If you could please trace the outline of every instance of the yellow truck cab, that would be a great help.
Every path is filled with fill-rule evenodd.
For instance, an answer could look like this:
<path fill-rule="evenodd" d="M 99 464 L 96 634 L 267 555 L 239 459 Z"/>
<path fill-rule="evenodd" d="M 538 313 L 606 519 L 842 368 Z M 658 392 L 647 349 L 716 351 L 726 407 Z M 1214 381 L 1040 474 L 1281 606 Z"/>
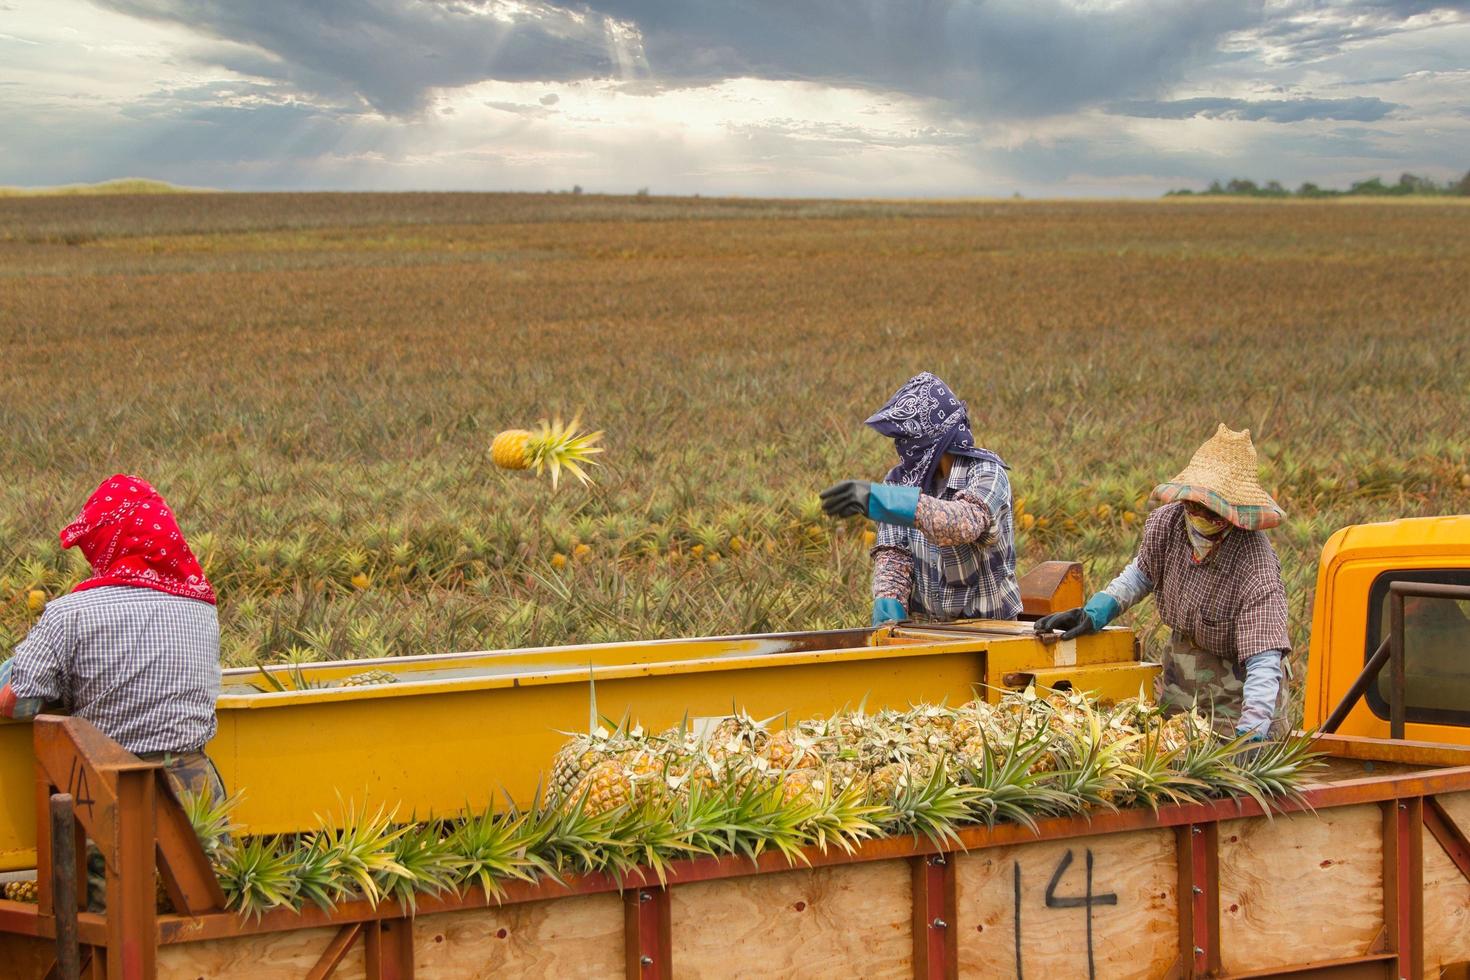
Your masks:
<path fill-rule="evenodd" d="M 1405 737 L 1412 740 L 1470 745 L 1470 515 L 1408 519 L 1347 527 L 1336 532 L 1325 545 L 1319 566 L 1313 609 L 1308 676 L 1303 709 L 1303 728 L 1326 726 L 1380 648 L 1391 646 L 1395 583 L 1402 594 L 1403 733 L 1392 732 L 1392 662 L 1386 651 L 1379 675 L 1363 687 L 1364 695 L 1342 711 L 1336 734 L 1363 737 Z"/>

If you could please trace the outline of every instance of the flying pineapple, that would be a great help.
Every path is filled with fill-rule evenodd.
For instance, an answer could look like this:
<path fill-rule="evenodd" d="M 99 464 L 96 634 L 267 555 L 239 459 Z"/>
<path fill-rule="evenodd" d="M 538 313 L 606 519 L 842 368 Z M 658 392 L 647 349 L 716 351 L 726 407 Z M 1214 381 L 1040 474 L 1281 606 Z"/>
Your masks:
<path fill-rule="evenodd" d="M 596 464 L 590 457 L 604 451 L 597 444 L 603 432 L 579 433 L 580 419 L 574 417 L 570 424 L 564 424 L 559 418 L 553 422 L 541 421 L 536 430 L 511 429 L 500 432 L 491 444 L 491 458 L 497 467 L 515 470 L 534 469 L 537 474 L 549 469 L 554 490 L 564 467 L 585 485 L 592 482 L 583 467 Z"/>

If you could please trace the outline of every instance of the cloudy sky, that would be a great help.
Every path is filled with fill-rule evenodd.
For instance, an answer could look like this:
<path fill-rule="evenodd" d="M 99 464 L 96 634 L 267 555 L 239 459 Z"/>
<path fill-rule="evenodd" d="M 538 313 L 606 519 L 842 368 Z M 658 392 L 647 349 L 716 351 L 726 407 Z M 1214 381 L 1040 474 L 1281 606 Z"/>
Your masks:
<path fill-rule="evenodd" d="M 587 191 L 822 196 L 1145 195 L 1235 175 L 1337 186 L 1368 176 L 1412 171 L 1442 179 L 1470 170 L 1470 0 L 438 0 L 0 0 L 0 184 L 32 185 L 141 176 L 219 188 L 547 190 L 582 185 Z"/>

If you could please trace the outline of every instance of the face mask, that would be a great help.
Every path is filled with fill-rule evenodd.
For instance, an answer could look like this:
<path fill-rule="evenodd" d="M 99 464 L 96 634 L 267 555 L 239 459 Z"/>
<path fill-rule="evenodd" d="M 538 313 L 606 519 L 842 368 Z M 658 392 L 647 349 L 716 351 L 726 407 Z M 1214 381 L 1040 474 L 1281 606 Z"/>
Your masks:
<path fill-rule="evenodd" d="M 1228 522 L 1222 518 L 1212 515 L 1200 515 L 1189 510 L 1187 517 L 1189 523 L 1195 532 L 1205 537 L 1212 537 L 1224 531 L 1228 526 Z"/>

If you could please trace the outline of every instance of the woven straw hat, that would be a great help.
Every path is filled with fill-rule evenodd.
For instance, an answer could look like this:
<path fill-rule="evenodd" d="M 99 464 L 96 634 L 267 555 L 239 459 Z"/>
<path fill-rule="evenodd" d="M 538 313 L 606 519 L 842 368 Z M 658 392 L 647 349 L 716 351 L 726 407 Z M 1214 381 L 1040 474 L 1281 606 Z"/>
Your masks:
<path fill-rule="evenodd" d="M 1160 502 L 1193 501 L 1211 509 L 1237 527 L 1248 530 L 1262 530 L 1280 525 L 1286 514 L 1259 483 L 1257 456 L 1248 430 L 1232 431 L 1221 422 L 1215 434 L 1196 451 L 1188 466 L 1169 481 L 1154 488 L 1152 498 Z"/>

